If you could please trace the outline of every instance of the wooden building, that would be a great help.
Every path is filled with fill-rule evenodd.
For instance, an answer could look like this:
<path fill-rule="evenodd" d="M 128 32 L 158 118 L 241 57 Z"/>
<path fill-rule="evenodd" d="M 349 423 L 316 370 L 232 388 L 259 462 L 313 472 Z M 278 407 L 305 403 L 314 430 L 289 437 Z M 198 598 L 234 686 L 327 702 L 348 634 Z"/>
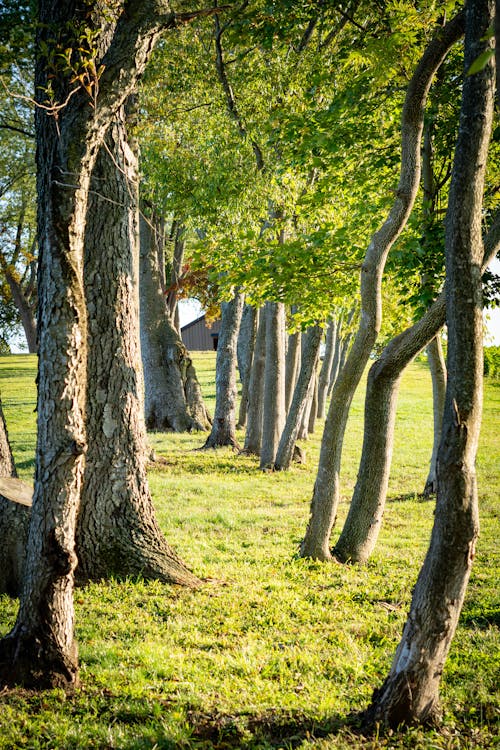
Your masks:
<path fill-rule="evenodd" d="M 219 332 L 221 325 L 221 320 L 217 320 L 211 323 L 207 323 L 205 319 L 205 314 L 181 328 L 181 334 L 182 340 L 188 351 L 204 351 L 217 350 Z"/>

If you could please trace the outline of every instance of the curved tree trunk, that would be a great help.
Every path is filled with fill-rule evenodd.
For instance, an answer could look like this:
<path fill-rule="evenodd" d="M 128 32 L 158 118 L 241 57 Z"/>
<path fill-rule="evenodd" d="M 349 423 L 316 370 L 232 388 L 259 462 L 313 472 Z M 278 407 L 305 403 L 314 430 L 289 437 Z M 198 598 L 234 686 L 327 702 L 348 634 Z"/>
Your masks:
<path fill-rule="evenodd" d="M 419 321 L 389 342 L 376 362 L 371 367 L 368 375 L 364 417 L 365 421 L 362 453 L 358 473 L 358 477 L 348 515 L 334 551 L 336 558 L 342 561 L 366 562 L 374 549 L 384 513 L 392 451 L 396 405 L 400 380 L 404 369 L 438 334 L 445 322 L 446 314 L 445 295 L 443 291 Z M 500 249 L 500 213 L 497 213 L 484 242 L 484 253 L 481 273 L 485 271 Z"/>
<path fill-rule="evenodd" d="M 208 429 L 211 423 L 208 413 L 204 405 L 194 367 L 188 352 L 167 313 L 161 280 L 161 274 L 152 229 L 146 219 L 140 218 L 140 327 L 141 349 L 144 372 L 145 412 L 146 425 L 148 429 L 166 430 L 171 429 L 177 432 Z"/>
<path fill-rule="evenodd" d="M 329 382 L 334 360 L 335 350 L 335 345 L 337 338 L 337 323 L 335 318 L 331 317 L 329 321 L 326 333 L 325 346 L 325 351 L 318 379 L 318 401 L 317 416 L 321 419 L 325 419 L 327 397 Z"/>
<path fill-rule="evenodd" d="M 222 303 L 222 319 L 217 350 L 216 363 L 216 404 L 211 433 L 203 447 L 204 449 L 231 446 L 240 450 L 236 437 L 236 401 L 237 397 L 236 376 L 236 354 L 238 335 L 244 303 L 244 295 L 238 292 L 231 302 Z"/>
<path fill-rule="evenodd" d="M 478 73 L 467 75 L 470 65 L 492 47 L 488 31 L 493 22 L 494 0 L 471 0 L 468 4 L 465 50 L 465 73 L 461 115 L 446 222 L 446 299 L 448 330 L 448 379 L 442 436 L 438 460 L 438 489 L 435 519 L 429 549 L 415 587 L 408 619 L 389 674 L 382 687 L 374 693 L 369 718 L 392 726 L 433 721 L 440 717 L 439 686 L 444 664 L 457 625 L 474 556 L 479 527 L 475 462 L 480 427 L 482 400 L 482 293 L 480 267 L 482 258 L 481 215 L 484 176 L 492 117 L 494 90 L 494 57 Z"/>
<path fill-rule="evenodd" d="M 264 406 L 263 418 L 262 441 L 260 456 L 260 469 L 273 469 L 279 441 L 285 422 L 285 309 L 283 303 L 266 302 L 264 316 L 266 320 L 265 338 Z"/>
<path fill-rule="evenodd" d="M 432 381 L 433 403 L 433 416 L 434 428 L 433 447 L 428 476 L 425 483 L 424 491 L 424 495 L 428 496 L 437 492 L 437 458 L 440 441 L 446 389 L 446 380 L 447 376 L 445 363 L 440 336 L 438 335 L 427 345 L 427 355 Z"/>
<path fill-rule="evenodd" d="M 246 424 L 247 416 L 249 393 L 249 385 L 256 338 L 257 326 L 257 310 L 253 306 L 246 304 L 243 310 L 237 345 L 237 356 L 240 381 L 242 386 L 239 413 L 238 422 L 239 428 L 244 428 Z"/>
<path fill-rule="evenodd" d="M 333 391 L 322 442 L 319 466 L 311 504 L 311 515 L 304 539 L 301 546 L 301 555 L 321 560 L 331 560 L 329 546 L 330 536 L 336 517 L 340 491 L 340 466 L 344 435 L 351 403 L 379 331 L 381 323 L 381 280 L 387 254 L 405 226 L 415 200 L 420 179 L 420 150 L 425 100 L 435 72 L 444 58 L 448 50 L 463 33 L 463 12 L 443 27 L 435 38 L 428 46 L 409 84 L 402 114 L 402 150 L 400 183 L 396 192 L 396 200 L 385 222 L 372 238 L 363 263 L 361 275 L 361 320 L 345 365 L 340 373 Z"/>
<path fill-rule="evenodd" d="M 6 264 L 4 268 L 5 275 L 11 291 L 12 297 L 20 316 L 28 347 L 29 353 L 36 354 L 38 349 L 36 322 L 32 307 L 24 292 L 15 272 Z"/>
<path fill-rule="evenodd" d="M 290 466 L 301 422 L 302 413 L 305 407 L 309 387 L 314 374 L 318 359 L 319 349 L 323 332 L 321 326 L 315 325 L 306 333 L 306 345 L 302 354 L 301 367 L 294 391 L 292 402 L 280 440 L 275 461 L 275 470 L 286 470 Z"/>
<path fill-rule="evenodd" d="M 249 398 L 247 418 L 247 426 L 244 447 L 244 452 L 249 454 L 260 455 L 262 440 L 264 388 L 265 355 L 266 337 L 266 320 L 263 307 L 257 313 L 258 325 L 257 329 L 253 360 L 249 384 Z"/>
<path fill-rule="evenodd" d="M 142 408 L 142 374 L 140 368 L 138 279 L 138 243 L 137 158 L 128 145 L 124 109 L 122 107 L 106 137 L 106 148 L 100 151 L 93 173 L 94 190 L 90 197 L 85 240 L 85 289 L 89 314 L 87 410 L 86 415 L 88 447 L 81 502 L 76 531 L 77 568 L 76 577 L 79 582 L 111 577 L 141 576 L 184 585 L 196 585 L 199 581 L 183 564 L 167 543 L 158 526 L 146 476 L 146 439 Z"/>

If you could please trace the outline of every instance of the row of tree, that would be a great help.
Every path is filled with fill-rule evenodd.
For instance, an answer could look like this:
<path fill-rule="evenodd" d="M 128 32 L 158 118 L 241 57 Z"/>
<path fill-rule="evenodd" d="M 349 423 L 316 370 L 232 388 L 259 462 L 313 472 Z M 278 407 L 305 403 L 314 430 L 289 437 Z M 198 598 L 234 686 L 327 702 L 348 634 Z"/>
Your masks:
<path fill-rule="evenodd" d="M 448 378 L 445 410 L 436 408 L 437 510 L 431 545 L 414 596 L 408 622 L 388 680 L 375 697 L 368 716 L 394 724 L 431 719 L 437 714 L 439 678 L 460 611 L 478 531 L 474 462 L 480 419 L 482 270 L 499 248 L 499 224 L 495 201 L 495 166 L 488 167 L 494 84 L 492 0 L 472 0 L 448 20 L 438 16 L 433 4 L 381 6 L 362 2 L 275 4 L 271 15 L 260 3 L 176 13 L 161 3 L 74 3 L 40 1 L 36 43 L 36 116 L 38 219 L 38 434 L 35 485 L 19 614 L 14 630 L 0 642 L 2 680 L 32 684 L 75 684 L 78 662 L 73 641 L 72 591 L 75 567 L 81 581 L 113 574 L 138 574 L 197 586 L 198 581 L 175 556 L 156 525 L 145 473 L 146 451 L 143 412 L 150 427 L 188 429 L 210 427 L 191 361 L 179 337 L 174 294 L 181 287 L 222 300 L 222 323 L 217 360 L 216 407 L 206 447 L 236 445 L 236 358 L 244 390 L 238 423 L 246 426 L 245 450 L 259 454 L 261 469 L 287 469 L 297 441 L 324 412 L 327 391 L 332 389 L 309 520 L 300 554 L 328 561 L 339 495 L 342 445 L 351 401 L 382 325 L 382 274 L 392 246 L 390 295 L 412 294 L 420 313 L 437 293 L 442 274 L 442 246 L 446 249 L 446 287 L 418 321 L 389 342 L 370 371 L 366 399 L 363 456 L 349 515 L 333 555 L 343 561 L 365 561 L 374 547 L 382 518 L 390 463 L 397 387 L 405 365 L 433 340 L 448 323 Z M 137 140 L 142 141 L 144 179 L 139 230 Z M 138 101 L 135 91 L 157 40 L 163 35 Z M 456 96 L 458 64 L 465 72 L 457 136 Z M 397 138 L 401 141 L 400 184 L 391 192 Z M 324 327 L 328 343 L 319 377 L 316 364 Z M 146 404 L 139 362 L 139 305 Z M 182 272 L 185 239 L 190 242 L 191 266 Z M 465 62 L 454 46 L 466 31 Z M 17 248 L 25 247 L 26 231 L 18 221 Z M 413 211 L 423 175 L 421 211 Z M 408 240 L 396 244 L 410 219 Z M 8 262 L 19 269 L 21 249 Z M 355 277 L 359 267 L 361 278 L 358 303 Z M 172 248 L 167 271 L 164 248 Z M 286 311 L 293 327 L 286 337 Z M 427 483 L 435 489 L 434 468 Z"/>

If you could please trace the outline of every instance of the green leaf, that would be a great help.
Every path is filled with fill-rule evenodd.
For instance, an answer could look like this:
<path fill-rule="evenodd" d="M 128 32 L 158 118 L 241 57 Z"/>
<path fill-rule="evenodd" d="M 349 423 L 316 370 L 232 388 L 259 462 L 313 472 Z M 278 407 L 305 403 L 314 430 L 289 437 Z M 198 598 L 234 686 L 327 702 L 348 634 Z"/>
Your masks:
<path fill-rule="evenodd" d="M 467 75 L 472 75 L 477 73 L 484 69 L 487 64 L 494 54 L 494 49 L 489 49 L 480 54 L 472 64 L 469 69 Z"/>

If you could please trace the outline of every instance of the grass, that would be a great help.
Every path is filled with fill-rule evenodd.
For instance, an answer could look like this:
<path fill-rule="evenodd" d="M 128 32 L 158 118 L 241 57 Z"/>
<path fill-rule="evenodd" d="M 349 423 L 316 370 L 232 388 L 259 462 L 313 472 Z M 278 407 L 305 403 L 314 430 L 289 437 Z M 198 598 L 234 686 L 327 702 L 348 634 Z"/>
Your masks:
<path fill-rule="evenodd" d="M 58 691 L 31 693 L 20 690 L 0 695 L 0 748 L 119 748 L 123 750 L 182 748 L 318 748 L 325 750 L 356 748 L 498 748 L 500 656 L 498 582 L 498 484 L 500 408 L 500 386 L 492 381 L 486 385 L 483 427 L 478 462 L 482 531 L 465 605 L 442 681 L 445 724 L 439 731 L 419 728 L 367 738 L 360 737 L 350 716 L 368 705 L 372 691 L 385 677 L 408 610 L 413 585 L 427 547 L 433 516 L 433 503 L 420 499 L 432 443 L 430 378 L 425 363 L 414 363 L 404 378 L 399 403 L 393 468 L 386 517 L 375 555 L 366 567 L 324 565 L 297 559 L 296 552 L 306 524 L 322 428 L 306 444 L 307 463 L 280 474 L 259 474 L 257 460 L 225 451 L 194 452 L 204 441 L 202 435 L 150 434 L 150 443 L 165 462 L 150 472 L 150 483 L 164 533 L 194 571 L 208 582 L 196 592 L 140 581 L 107 581 L 75 591 L 77 637 L 79 642 L 82 686 L 71 698 Z M 24 355 L 0 358 L 0 389 L 11 441 L 22 478 L 33 476 L 35 377 L 35 358 Z M 362 393 L 358 394 L 352 409 L 344 455 L 343 494 L 336 531 L 340 531 L 356 476 L 362 430 Z M 195 362 L 209 406 L 213 411 L 214 355 L 196 355 Z M 14 621 L 18 602 L 0 597 L 0 634 L 7 633 Z"/>

